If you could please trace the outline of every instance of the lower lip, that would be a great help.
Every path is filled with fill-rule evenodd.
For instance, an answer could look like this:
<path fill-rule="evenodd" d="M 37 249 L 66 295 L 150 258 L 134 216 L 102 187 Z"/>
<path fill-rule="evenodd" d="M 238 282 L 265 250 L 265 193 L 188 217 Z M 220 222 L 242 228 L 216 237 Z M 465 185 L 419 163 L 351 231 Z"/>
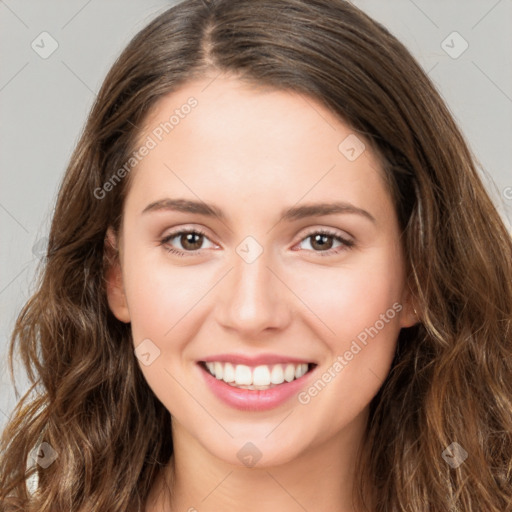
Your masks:
<path fill-rule="evenodd" d="M 315 371 L 316 367 L 309 371 L 301 377 L 290 382 L 286 382 L 275 386 L 266 390 L 251 390 L 238 388 L 225 383 L 222 379 L 218 379 L 212 375 L 202 365 L 198 363 L 199 368 L 207 384 L 215 395 L 226 404 L 237 409 L 247 411 L 262 411 L 271 409 L 277 407 L 285 402 L 300 391 L 305 385 L 311 374 Z"/>

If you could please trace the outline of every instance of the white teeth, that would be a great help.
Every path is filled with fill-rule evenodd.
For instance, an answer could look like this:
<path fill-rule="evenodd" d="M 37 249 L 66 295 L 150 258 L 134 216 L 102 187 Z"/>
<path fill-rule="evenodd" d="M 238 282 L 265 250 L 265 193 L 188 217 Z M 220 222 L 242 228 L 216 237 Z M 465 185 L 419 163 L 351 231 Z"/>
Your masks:
<path fill-rule="evenodd" d="M 234 382 L 235 380 L 235 370 L 234 366 L 230 363 L 225 363 L 224 367 L 223 380 L 228 383 L 230 382 Z"/>
<path fill-rule="evenodd" d="M 206 363 L 206 367 L 212 375 L 218 379 L 235 386 L 244 387 L 248 389 L 266 389 L 283 383 L 284 381 L 289 382 L 301 377 L 308 371 L 308 363 L 296 364 L 292 364 L 260 365 L 256 367 L 252 367 L 245 365 L 234 365 L 228 362 L 224 363 L 215 361 Z"/>
<path fill-rule="evenodd" d="M 299 378 L 307 372 L 308 368 L 308 364 L 306 363 L 299 365 L 296 366 L 295 373 L 295 378 Z"/>
<path fill-rule="evenodd" d="M 222 363 L 218 362 L 215 362 L 214 365 L 214 370 L 216 378 L 220 380 L 223 378 L 223 367 Z"/>
<path fill-rule="evenodd" d="M 287 382 L 291 382 L 295 377 L 295 366 L 291 364 L 288 364 L 285 369 L 284 373 L 284 377 Z"/>
<path fill-rule="evenodd" d="M 270 376 L 270 372 L 268 366 L 263 365 L 255 368 L 253 372 L 252 380 L 252 384 L 260 386 L 267 386 L 271 384 Z"/>
<path fill-rule="evenodd" d="M 271 383 L 276 384 L 280 384 L 284 382 L 284 374 L 283 370 L 282 365 L 275 365 L 272 370 L 270 380 L 271 378 Z"/>
<path fill-rule="evenodd" d="M 252 380 L 252 376 L 250 367 L 245 365 L 236 365 L 235 370 L 235 383 L 241 385 L 249 385 L 253 384 Z"/>

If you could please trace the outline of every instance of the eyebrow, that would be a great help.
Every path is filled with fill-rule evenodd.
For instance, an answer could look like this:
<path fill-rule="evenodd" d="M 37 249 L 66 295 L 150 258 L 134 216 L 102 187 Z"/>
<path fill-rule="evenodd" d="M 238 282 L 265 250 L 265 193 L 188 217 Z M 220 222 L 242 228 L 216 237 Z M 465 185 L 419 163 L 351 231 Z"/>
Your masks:
<path fill-rule="evenodd" d="M 333 214 L 356 214 L 362 216 L 376 224 L 376 218 L 367 211 L 347 202 L 333 202 L 331 203 L 312 203 L 289 208 L 282 211 L 279 222 L 298 220 L 309 217 L 322 216 Z M 142 214 L 158 211 L 166 211 L 166 210 L 198 214 L 216 218 L 222 221 L 226 220 L 226 216 L 222 210 L 213 204 L 208 204 L 204 202 L 182 199 L 172 199 L 168 198 L 153 202 L 147 206 L 142 212 Z"/>

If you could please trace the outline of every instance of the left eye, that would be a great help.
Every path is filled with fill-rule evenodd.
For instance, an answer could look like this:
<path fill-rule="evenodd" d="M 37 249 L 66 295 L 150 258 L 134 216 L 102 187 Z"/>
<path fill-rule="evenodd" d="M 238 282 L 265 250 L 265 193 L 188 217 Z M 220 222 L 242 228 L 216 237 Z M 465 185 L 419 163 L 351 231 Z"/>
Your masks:
<path fill-rule="evenodd" d="M 321 256 L 333 254 L 348 249 L 354 245 L 353 241 L 344 238 L 334 233 L 327 231 L 318 231 L 309 234 L 301 241 L 312 240 L 309 244 L 313 249 L 316 247 L 321 249 L 313 251 L 320 253 Z M 340 244 L 337 249 L 332 249 L 333 242 L 328 242 L 329 239 L 340 242 Z"/>

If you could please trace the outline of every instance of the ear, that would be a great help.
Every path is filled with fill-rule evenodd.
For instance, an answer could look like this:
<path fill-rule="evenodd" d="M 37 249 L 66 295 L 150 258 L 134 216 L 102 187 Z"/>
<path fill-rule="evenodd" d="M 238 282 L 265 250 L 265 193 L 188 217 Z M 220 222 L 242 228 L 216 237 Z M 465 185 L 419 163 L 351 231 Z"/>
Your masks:
<path fill-rule="evenodd" d="M 400 326 L 403 328 L 410 327 L 419 323 L 419 319 L 414 302 L 414 296 L 412 292 L 408 286 L 406 286 L 403 295 L 401 304 L 403 308 L 400 314 Z"/>
<path fill-rule="evenodd" d="M 126 323 L 130 323 L 130 316 L 127 304 L 124 288 L 118 246 L 118 240 L 112 228 L 109 227 L 106 234 L 104 243 L 105 263 L 105 275 L 107 299 L 110 309 L 116 318 L 121 321 Z"/>

